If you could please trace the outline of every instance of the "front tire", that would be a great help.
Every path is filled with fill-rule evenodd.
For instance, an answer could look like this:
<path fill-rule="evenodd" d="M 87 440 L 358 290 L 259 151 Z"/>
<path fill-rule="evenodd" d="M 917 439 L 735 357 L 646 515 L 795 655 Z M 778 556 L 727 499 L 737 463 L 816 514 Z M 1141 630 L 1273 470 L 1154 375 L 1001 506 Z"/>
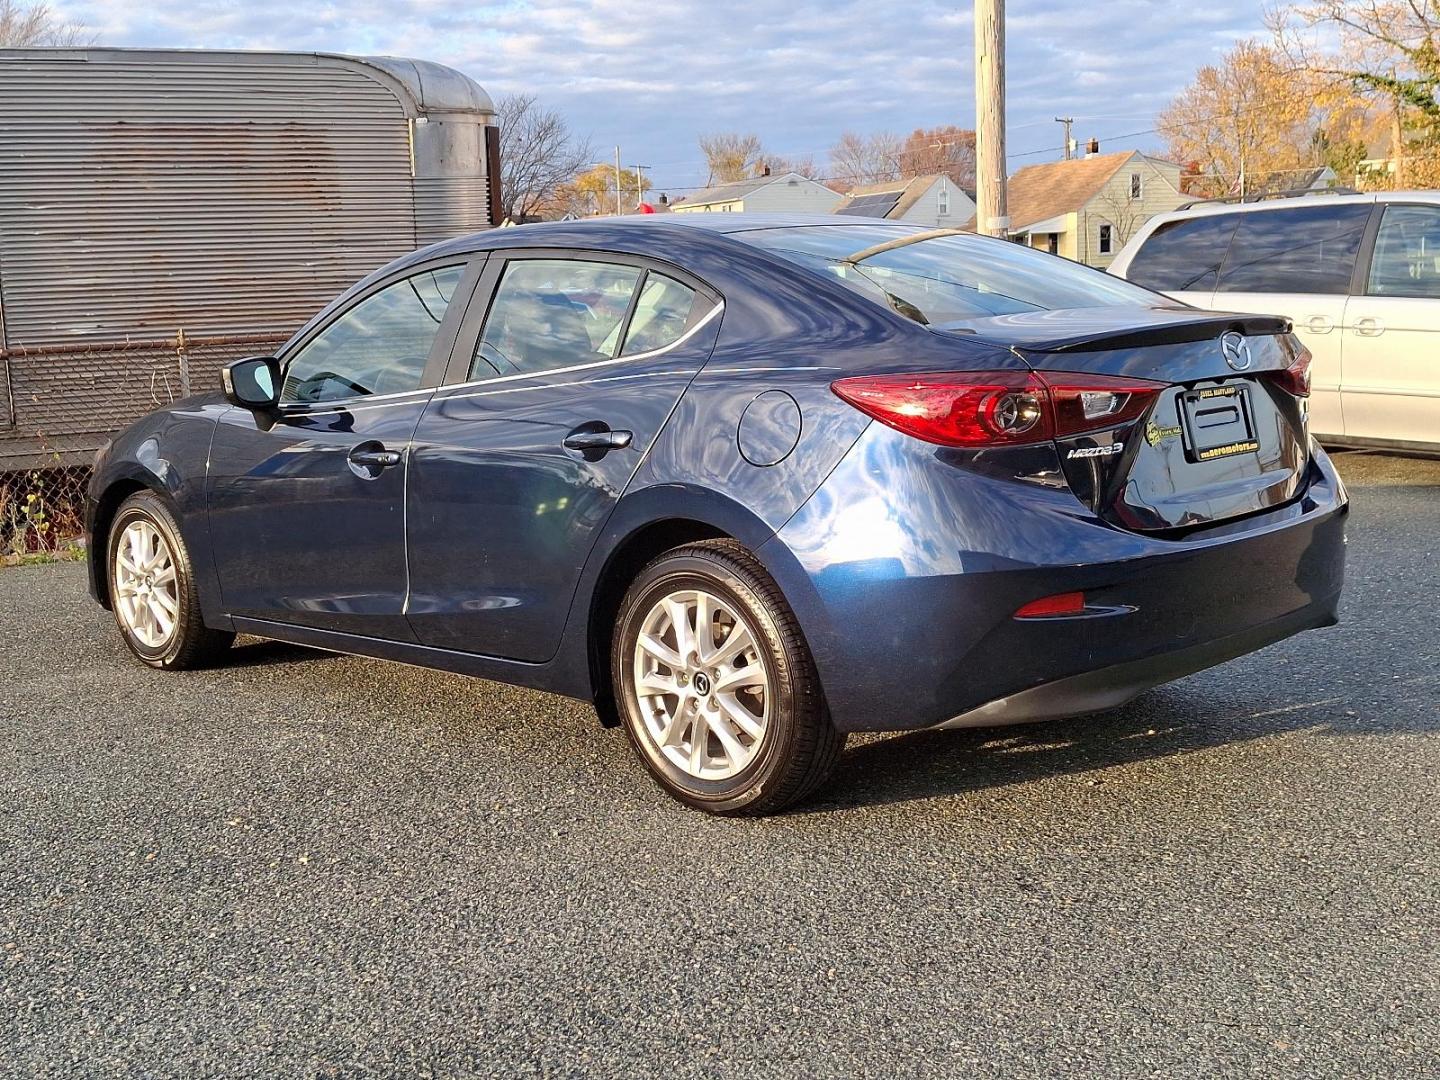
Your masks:
<path fill-rule="evenodd" d="M 157 494 L 147 491 L 134 493 L 121 504 L 111 525 L 107 551 L 110 603 L 122 637 L 130 651 L 146 665 L 165 670 L 183 670 L 212 664 L 232 643 L 236 635 L 204 626 L 191 561 L 172 511 Z"/>
<path fill-rule="evenodd" d="M 717 814 L 760 815 L 777 812 L 810 795 L 831 775 L 846 738 L 831 725 L 812 658 L 794 616 L 779 589 L 755 557 L 735 540 L 714 540 L 672 549 L 645 566 L 621 603 L 612 650 L 612 680 L 626 731 L 639 757 L 662 787 L 683 804 Z"/>

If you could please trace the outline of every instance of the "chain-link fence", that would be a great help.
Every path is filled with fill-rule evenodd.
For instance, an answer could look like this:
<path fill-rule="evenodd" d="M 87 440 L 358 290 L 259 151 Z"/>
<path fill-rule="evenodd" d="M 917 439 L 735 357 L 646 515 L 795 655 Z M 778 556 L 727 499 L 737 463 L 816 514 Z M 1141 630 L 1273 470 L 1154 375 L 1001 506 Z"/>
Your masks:
<path fill-rule="evenodd" d="M 236 358 L 275 351 L 289 334 L 194 338 L 181 331 L 170 339 L 57 345 L 0 351 L 0 557 L 12 562 L 36 554 L 64 553 L 75 546 L 83 531 L 83 502 L 93 456 L 106 439 L 147 412 L 189 395 L 218 388 L 220 368 Z"/>

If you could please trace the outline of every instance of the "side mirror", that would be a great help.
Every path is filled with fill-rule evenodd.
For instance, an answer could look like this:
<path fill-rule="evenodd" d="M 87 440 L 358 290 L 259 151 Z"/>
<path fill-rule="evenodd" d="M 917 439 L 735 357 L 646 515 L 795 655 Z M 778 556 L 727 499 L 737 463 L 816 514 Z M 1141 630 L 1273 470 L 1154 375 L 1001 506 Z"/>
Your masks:
<path fill-rule="evenodd" d="M 223 368 L 221 373 L 224 393 L 228 401 L 238 406 L 254 410 L 271 408 L 277 404 L 280 375 L 278 360 L 269 356 L 254 356 L 235 361 Z"/>

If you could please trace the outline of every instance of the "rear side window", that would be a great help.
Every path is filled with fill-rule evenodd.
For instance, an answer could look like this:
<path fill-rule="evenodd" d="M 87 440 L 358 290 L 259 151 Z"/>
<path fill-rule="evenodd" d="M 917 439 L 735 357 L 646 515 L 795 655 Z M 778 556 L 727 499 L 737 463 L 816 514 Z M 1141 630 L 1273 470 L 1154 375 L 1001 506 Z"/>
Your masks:
<path fill-rule="evenodd" d="M 642 270 L 637 267 L 612 263 L 562 259 L 513 260 L 506 267 L 487 318 L 470 371 L 471 381 L 502 375 L 539 372 L 611 359 L 616 355 L 619 336 Z"/>
<path fill-rule="evenodd" d="M 1385 208 L 1377 238 L 1369 275 L 1367 291 L 1369 295 L 1440 299 L 1440 207 L 1392 205 Z"/>
<path fill-rule="evenodd" d="M 621 355 L 628 356 L 663 349 L 678 340 L 685 331 L 695 300 L 695 291 L 679 282 L 662 274 L 651 272 L 647 276 L 629 325 Z"/>
<path fill-rule="evenodd" d="M 1369 203 L 1269 210 L 1239 214 L 1235 235 L 1220 275 L 1218 290 L 1224 292 L 1348 294 L 1355 261 L 1371 210 Z"/>
<path fill-rule="evenodd" d="M 1173 221 L 1160 225 L 1145 241 L 1133 258 L 1125 276 L 1137 284 L 1160 291 L 1171 292 L 1191 290 L 1211 291 L 1215 288 L 1221 267 L 1235 230 L 1238 215 L 1228 214 Z"/>

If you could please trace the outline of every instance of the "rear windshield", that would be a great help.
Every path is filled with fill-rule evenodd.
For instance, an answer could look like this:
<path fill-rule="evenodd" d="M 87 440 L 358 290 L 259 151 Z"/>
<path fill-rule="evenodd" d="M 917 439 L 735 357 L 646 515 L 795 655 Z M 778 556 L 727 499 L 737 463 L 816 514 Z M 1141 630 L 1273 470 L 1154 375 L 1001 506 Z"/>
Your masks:
<path fill-rule="evenodd" d="M 926 231 L 907 226 L 849 225 L 779 228 L 736 232 L 731 236 L 833 276 L 872 299 L 924 324 L 942 324 L 986 317 L 1035 311 L 1127 305 L 1153 306 L 1164 301 L 1151 292 L 1091 268 L 1020 245 L 969 234 L 935 237 L 847 262 L 867 248 Z"/>

